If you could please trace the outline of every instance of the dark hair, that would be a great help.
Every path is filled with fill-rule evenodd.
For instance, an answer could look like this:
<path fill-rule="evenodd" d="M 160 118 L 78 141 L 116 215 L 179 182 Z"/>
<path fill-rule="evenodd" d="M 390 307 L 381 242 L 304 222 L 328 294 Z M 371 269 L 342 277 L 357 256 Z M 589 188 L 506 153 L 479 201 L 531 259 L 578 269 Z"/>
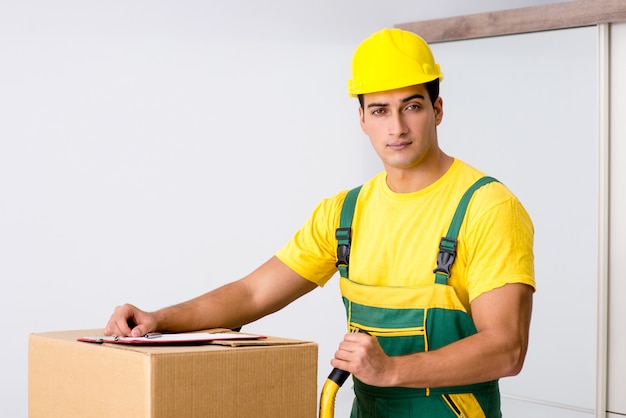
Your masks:
<path fill-rule="evenodd" d="M 433 106 L 436 100 L 439 96 L 439 80 L 438 78 L 434 80 L 424 84 L 426 88 L 429 95 L 430 100 Z M 361 108 L 364 108 L 364 103 L 363 94 L 358 94 L 358 98 Z"/>

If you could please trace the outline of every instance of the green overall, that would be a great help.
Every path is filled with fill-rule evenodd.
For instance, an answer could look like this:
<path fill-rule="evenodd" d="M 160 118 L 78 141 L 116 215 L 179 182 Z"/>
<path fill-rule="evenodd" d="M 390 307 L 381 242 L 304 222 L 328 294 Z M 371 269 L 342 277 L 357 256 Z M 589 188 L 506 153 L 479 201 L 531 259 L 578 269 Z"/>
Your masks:
<path fill-rule="evenodd" d="M 457 208 L 447 233 L 440 241 L 437 263 L 432 284 L 415 287 L 386 287 L 361 284 L 350 279 L 348 273 L 352 220 L 360 187 L 349 191 L 343 205 L 339 227 L 336 233 L 338 244 L 337 252 L 341 291 L 347 314 L 349 328 L 363 330 L 376 337 L 387 355 L 393 356 L 433 350 L 476 333 L 474 323 L 459 299 L 453 287 L 446 284 L 456 253 L 456 240 L 469 202 L 475 190 L 496 179 L 484 176 L 471 186 L 463 196 Z M 416 418 L 474 417 L 501 418 L 498 380 L 477 384 L 439 388 L 376 387 L 368 385 L 354 378 L 354 390 L 356 396 L 350 418 Z"/>

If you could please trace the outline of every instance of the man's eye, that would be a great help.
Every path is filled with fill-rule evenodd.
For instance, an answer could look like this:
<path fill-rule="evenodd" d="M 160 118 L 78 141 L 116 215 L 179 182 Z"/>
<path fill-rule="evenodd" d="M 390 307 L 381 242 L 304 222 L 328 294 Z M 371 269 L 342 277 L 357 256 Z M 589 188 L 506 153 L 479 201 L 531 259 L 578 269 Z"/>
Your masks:
<path fill-rule="evenodd" d="M 381 115 L 385 113 L 385 109 L 381 108 L 376 109 L 372 110 L 372 115 Z"/>
<path fill-rule="evenodd" d="M 411 104 L 407 106 L 406 109 L 407 110 L 411 111 L 418 110 L 421 108 L 418 104 Z"/>

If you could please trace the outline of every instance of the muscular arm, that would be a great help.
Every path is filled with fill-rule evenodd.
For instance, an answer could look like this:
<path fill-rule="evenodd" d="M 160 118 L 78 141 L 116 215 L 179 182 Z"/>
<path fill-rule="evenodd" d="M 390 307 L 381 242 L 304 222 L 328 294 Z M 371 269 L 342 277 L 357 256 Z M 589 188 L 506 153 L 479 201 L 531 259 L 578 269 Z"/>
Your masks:
<path fill-rule="evenodd" d="M 303 295 L 314 289 L 316 285 L 297 274 L 276 257 L 272 257 L 249 275 L 237 281 L 228 284 L 183 303 L 162 309 L 152 313 L 144 312 L 131 305 L 124 305 L 116 308 L 109 321 L 105 330 L 106 335 L 141 335 L 153 331 L 162 331 L 179 332 L 220 327 L 232 328 L 246 324 L 278 310 Z M 134 322 L 136 326 L 132 331 L 127 322 Z"/>
<path fill-rule="evenodd" d="M 378 386 L 401 386 L 418 388 L 452 386 L 482 382 L 517 374 L 521 371 L 527 349 L 532 306 L 532 288 L 522 284 L 508 284 L 477 297 L 471 304 L 473 318 L 478 332 L 476 334 L 436 350 L 403 356 L 392 357 L 386 356 L 375 338 L 364 334 L 347 334 L 332 362 L 333 366 L 349 371 L 365 383 Z"/>

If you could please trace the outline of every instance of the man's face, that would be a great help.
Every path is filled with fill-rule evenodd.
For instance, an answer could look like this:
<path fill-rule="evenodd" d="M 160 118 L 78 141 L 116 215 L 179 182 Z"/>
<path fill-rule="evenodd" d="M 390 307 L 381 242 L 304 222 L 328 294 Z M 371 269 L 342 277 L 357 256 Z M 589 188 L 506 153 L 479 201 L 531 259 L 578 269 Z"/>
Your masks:
<path fill-rule="evenodd" d="M 437 140 L 436 126 L 440 124 L 443 115 L 441 98 L 437 98 L 433 107 L 424 84 L 381 92 L 365 94 L 363 108 L 359 108 L 361 126 L 365 134 L 368 135 L 375 150 L 381 159 L 387 171 L 394 169 L 411 169 L 430 162 L 433 158 L 437 158 L 439 148 Z"/>

